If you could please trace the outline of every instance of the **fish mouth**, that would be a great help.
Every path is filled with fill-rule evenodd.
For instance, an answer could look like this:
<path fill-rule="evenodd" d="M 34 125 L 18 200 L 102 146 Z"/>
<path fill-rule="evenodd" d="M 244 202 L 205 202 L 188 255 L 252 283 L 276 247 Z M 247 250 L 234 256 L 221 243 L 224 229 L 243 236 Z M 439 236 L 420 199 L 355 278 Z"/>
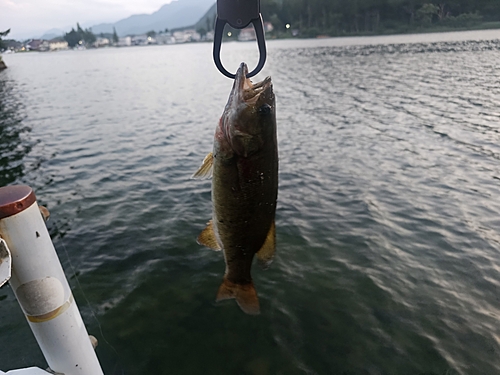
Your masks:
<path fill-rule="evenodd" d="M 233 94 L 241 100 L 249 104 L 254 104 L 258 100 L 262 93 L 272 89 L 272 84 L 270 75 L 262 81 L 254 84 L 250 79 L 246 77 L 248 73 L 248 68 L 246 64 L 242 62 L 239 67 L 236 74 L 235 82 L 233 88 Z"/>

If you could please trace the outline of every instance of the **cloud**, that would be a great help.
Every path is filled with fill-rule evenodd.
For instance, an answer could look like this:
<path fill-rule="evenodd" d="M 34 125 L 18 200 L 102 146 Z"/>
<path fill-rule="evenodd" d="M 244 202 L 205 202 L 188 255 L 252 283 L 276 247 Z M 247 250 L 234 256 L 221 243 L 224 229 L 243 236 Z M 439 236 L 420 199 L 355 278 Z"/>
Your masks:
<path fill-rule="evenodd" d="M 66 30 L 78 22 L 88 27 L 94 24 L 105 22 L 115 22 L 133 14 L 152 13 L 171 0 L 80 0 L 0 0 L 0 31 L 11 28 L 10 38 L 19 39 L 40 36 L 48 30 L 55 28 Z"/>

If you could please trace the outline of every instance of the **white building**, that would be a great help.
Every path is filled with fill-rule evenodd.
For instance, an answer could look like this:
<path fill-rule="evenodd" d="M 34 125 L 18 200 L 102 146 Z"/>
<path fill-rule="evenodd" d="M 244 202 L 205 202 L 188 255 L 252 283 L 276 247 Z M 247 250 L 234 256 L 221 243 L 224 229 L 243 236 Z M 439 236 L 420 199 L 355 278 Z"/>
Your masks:
<path fill-rule="evenodd" d="M 137 35 L 132 37 L 132 45 L 142 45 L 157 44 L 155 37 L 149 36 L 145 34 L 141 35 Z"/>
<path fill-rule="evenodd" d="M 193 29 L 187 29 L 189 30 L 178 31 L 174 32 L 173 36 L 174 36 L 176 43 L 197 42 L 201 41 L 201 35 Z"/>
<path fill-rule="evenodd" d="M 132 37 L 131 42 L 132 40 L 132 45 L 146 45 L 147 43 L 147 35 L 143 34 L 144 35 L 137 35 Z"/>
<path fill-rule="evenodd" d="M 101 47 L 106 47 L 110 45 L 111 44 L 109 39 L 107 38 L 98 37 L 94 43 L 94 47 L 98 48 Z"/>
<path fill-rule="evenodd" d="M 49 50 L 51 51 L 64 50 L 68 49 L 68 42 L 64 41 L 60 41 L 56 40 L 57 41 L 49 41 Z"/>
<path fill-rule="evenodd" d="M 118 46 L 122 47 L 125 46 L 131 46 L 132 44 L 132 38 L 129 36 L 125 37 L 119 38 Z"/>
<path fill-rule="evenodd" d="M 174 37 L 173 37 L 171 33 L 162 33 L 156 35 L 156 42 L 159 44 L 172 44 L 176 43 L 176 41 Z"/>
<path fill-rule="evenodd" d="M 205 36 L 205 40 L 209 41 L 213 41 L 214 39 L 214 32 L 212 31 L 208 31 Z"/>

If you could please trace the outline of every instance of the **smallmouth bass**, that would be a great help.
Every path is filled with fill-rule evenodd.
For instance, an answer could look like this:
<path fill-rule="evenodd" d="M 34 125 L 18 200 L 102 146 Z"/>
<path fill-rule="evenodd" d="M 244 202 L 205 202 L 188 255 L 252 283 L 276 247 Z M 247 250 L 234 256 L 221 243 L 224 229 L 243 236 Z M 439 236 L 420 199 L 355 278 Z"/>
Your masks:
<path fill-rule="evenodd" d="M 258 314 L 260 310 L 258 297 L 251 276 L 252 261 L 256 254 L 261 266 L 266 267 L 272 262 L 276 247 L 275 232 L 275 216 L 278 186 L 278 158 L 275 107 L 275 98 L 270 76 L 255 85 L 246 76 L 249 70 L 244 62 L 238 69 L 231 93 L 215 133 L 213 151 L 207 155 L 198 171 L 192 176 L 196 178 L 212 178 L 212 202 L 213 210 L 212 219 L 198 237 L 198 243 L 216 250 L 223 250 L 226 268 L 223 280 L 217 294 L 216 300 L 235 299 L 242 310 L 248 314 Z"/>

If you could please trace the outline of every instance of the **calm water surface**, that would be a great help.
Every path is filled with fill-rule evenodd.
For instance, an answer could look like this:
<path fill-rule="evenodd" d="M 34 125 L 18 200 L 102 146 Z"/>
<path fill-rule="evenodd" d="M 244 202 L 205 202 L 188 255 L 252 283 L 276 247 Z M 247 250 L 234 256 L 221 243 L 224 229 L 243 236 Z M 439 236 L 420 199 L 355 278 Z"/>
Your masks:
<path fill-rule="evenodd" d="M 280 162 L 280 184 L 277 217 L 277 257 L 269 270 L 252 269 L 263 312 L 257 317 L 245 316 L 233 301 L 217 304 L 213 301 L 224 271 L 223 255 L 198 246 L 195 239 L 211 215 L 210 182 L 188 179 L 211 149 L 213 134 L 232 83 L 217 72 L 211 60 L 211 44 L 202 44 L 4 55 L 9 69 L 0 73 L 0 185 L 28 183 L 53 214 L 47 224 L 89 331 L 99 339 L 98 356 L 107 374 L 500 374 L 500 31 L 428 35 L 269 42 L 269 60 L 260 78 L 271 74 L 276 92 Z M 0 292 L 0 370 L 32 366 L 47 367 L 11 290 L 7 285 Z M 243 59 L 253 66 L 257 59 L 254 43 L 231 43 L 223 46 L 223 61 L 233 71 Z"/>

